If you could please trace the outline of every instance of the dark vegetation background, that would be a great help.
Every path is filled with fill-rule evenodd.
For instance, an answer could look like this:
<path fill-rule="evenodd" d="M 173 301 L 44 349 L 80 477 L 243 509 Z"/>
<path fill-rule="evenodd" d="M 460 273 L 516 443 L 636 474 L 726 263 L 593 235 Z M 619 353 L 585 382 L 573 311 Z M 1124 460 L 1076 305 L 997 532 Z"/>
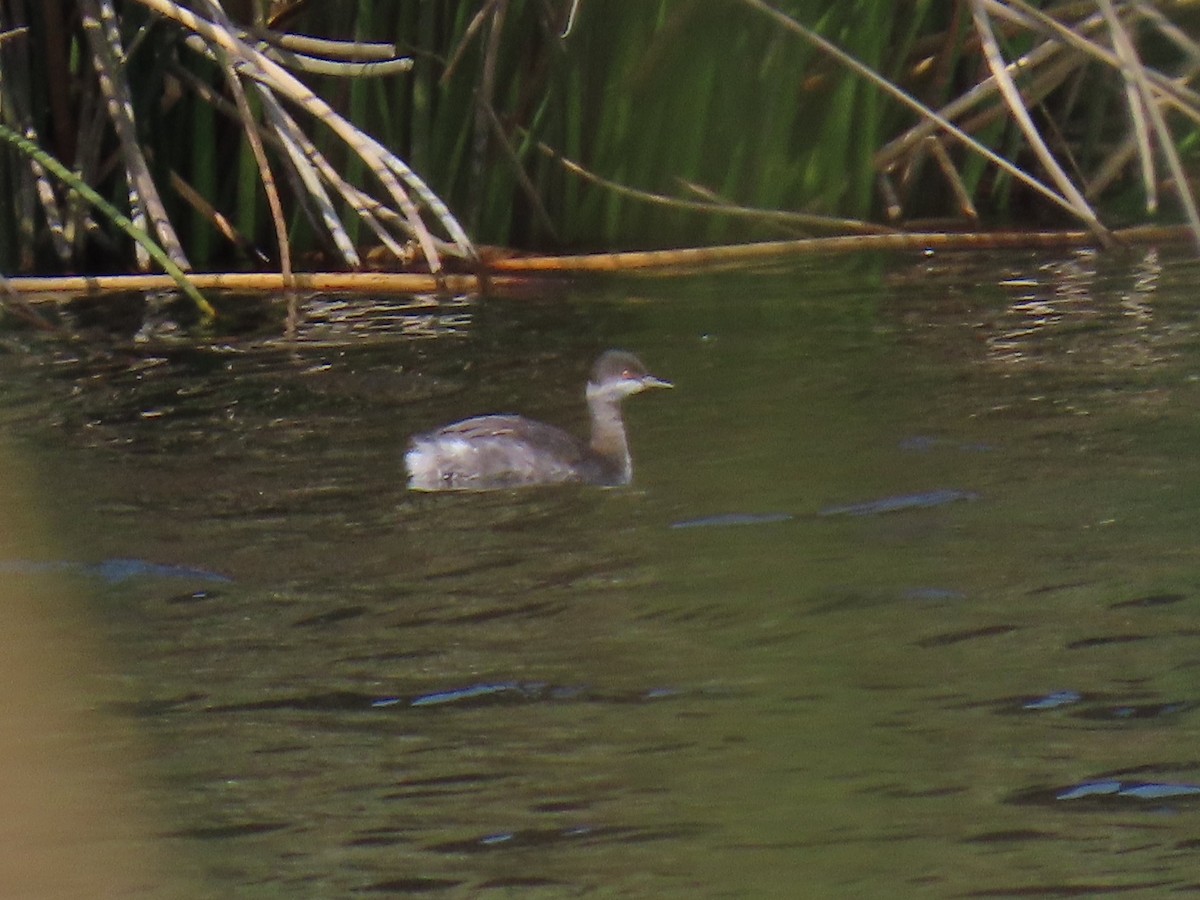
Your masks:
<path fill-rule="evenodd" d="M 546 250 L 660 247 L 853 231 L 864 221 L 922 228 L 1066 225 L 1078 220 L 946 135 L 882 153 L 887 144 L 922 119 L 914 112 L 748 0 L 582 0 L 564 37 L 573 0 L 373 0 L 271 4 L 241 0 L 224 5 L 232 24 L 355 42 L 386 42 L 412 61 L 411 70 L 374 77 L 347 69 L 339 74 L 297 73 L 318 97 L 410 164 L 477 243 Z M 258 168 L 219 63 L 185 42 L 189 30 L 136 0 L 2 0 L 0 122 L 32 139 L 119 208 L 128 210 L 127 161 L 105 107 L 83 18 L 110 10 L 118 27 L 138 143 L 191 267 L 276 267 L 280 253 Z M 1111 225 L 1154 218 L 1132 134 L 1129 75 L 1058 40 L 1058 49 L 1014 77 L 1034 122 L 1061 165 Z M 771 7 L 824 37 L 919 101 L 938 110 L 989 78 L 974 0 L 776 0 Z M 133 265 L 130 242 L 55 181 L 39 183 L 27 156 L 9 146 L 0 170 L 0 272 L 125 269 Z M 1200 103 L 1188 111 L 1200 56 L 1188 36 L 1200 32 L 1200 2 L 1159 2 L 1112 7 L 1138 48 L 1140 64 L 1182 85 L 1184 100 L 1160 103 L 1186 177 L 1183 185 L 1162 165 L 1150 175 L 1165 197 L 1160 214 L 1177 221 L 1187 212 L 1177 198 L 1200 169 Z M 1045 12 L 1100 46 L 1116 45 L 1099 0 L 1028 4 L 1012 0 L 988 6 L 1003 57 L 1010 61 L 1054 40 L 1030 23 L 1026 9 Z M 265 141 L 298 269 L 337 253 L 302 181 L 288 174 L 287 156 Z M 1047 177 L 1001 95 L 992 93 L 954 118 L 964 130 L 1038 179 Z M 349 182 L 378 194 L 371 167 L 323 122 L 285 102 L 314 144 Z M 333 204 L 355 246 L 377 244 L 344 196 Z M 53 244 L 40 191 L 59 198 L 70 252 Z M 225 215 L 241 246 L 214 227 L 216 212 Z M 182 6 L 215 20 L 207 1 Z M 271 132 L 252 90 L 247 89 L 252 111 Z"/>

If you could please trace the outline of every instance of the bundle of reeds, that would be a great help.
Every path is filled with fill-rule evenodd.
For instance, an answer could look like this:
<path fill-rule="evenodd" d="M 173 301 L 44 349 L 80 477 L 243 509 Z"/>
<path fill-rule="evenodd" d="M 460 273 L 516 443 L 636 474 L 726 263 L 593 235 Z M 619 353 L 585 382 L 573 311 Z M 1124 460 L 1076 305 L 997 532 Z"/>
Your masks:
<path fill-rule="evenodd" d="M 473 259 L 475 241 L 525 247 L 613 248 L 867 232 L 922 225 L 960 229 L 997 221 L 1084 225 L 1104 241 L 1109 221 L 1150 220 L 1162 205 L 1200 234 L 1193 183 L 1200 157 L 1200 48 L 1192 38 L 1200 13 L 1196 0 L 956 0 L 888 4 L 865 0 L 448 0 L 438 3 L 362 0 L 357 5 L 159 0 L 5 0 L 0 6 L 0 123 L 8 149 L 0 179 L 0 271 L 163 265 L 296 268 L 298 253 L 358 269 L 369 246 L 398 264 L 440 270 L 446 259 Z M 96 210 L 97 197 L 126 212 L 140 243 L 127 244 Z"/>

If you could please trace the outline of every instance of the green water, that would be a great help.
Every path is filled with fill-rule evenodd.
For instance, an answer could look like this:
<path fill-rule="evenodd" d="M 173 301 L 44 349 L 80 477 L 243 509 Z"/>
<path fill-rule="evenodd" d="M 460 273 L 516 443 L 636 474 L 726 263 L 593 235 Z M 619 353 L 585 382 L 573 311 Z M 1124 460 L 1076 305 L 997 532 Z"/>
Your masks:
<path fill-rule="evenodd" d="M 133 766 L 162 825 L 155 840 L 196 870 L 201 895 L 262 897 L 433 896 L 821 897 L 1134 895 L 1194 890 L 1200 815 L 1200 625 L 1200 467 L 1196 466 L 1200 361 L 1195 262 L 1146 253 L 835 259 L 792 270 L 553 286 L 537 297 L 443 304 L 381 301 L 313 305 L 295 342 L 279 341 L 271 318 L 202 340 L 173 329 L 170 317 L 101 328 L 86 307 L 73 311 L 86 341 L 69 347 L 18 334 L 0 359 L 0 424 L 37 473 L 45 510 L 104 649 L 95 705 L 132 724 L 151 751 Z M 594 354 L 612 345 L 633 350 L 677 388 L 628 401 L 636 483 L 629 489 L 555 489 L 476 495 L 408 494 L 400 470 L 405 436 L 469 414 L 510 410 L 581 428 L 581 387 Z"/>

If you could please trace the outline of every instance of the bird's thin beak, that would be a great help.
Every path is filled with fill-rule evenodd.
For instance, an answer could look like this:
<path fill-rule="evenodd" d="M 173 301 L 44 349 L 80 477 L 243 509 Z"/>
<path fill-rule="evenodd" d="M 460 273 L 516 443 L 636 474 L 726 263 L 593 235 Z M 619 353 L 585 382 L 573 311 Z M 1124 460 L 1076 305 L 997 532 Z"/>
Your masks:
<path fill-rule="evenodd" d="M 643 385 L 647 387 L 668 388 L 672 388 L 674 387 L 673 383 L 658 378 L 651 375 L 646 375 L 642 381 Z"/>

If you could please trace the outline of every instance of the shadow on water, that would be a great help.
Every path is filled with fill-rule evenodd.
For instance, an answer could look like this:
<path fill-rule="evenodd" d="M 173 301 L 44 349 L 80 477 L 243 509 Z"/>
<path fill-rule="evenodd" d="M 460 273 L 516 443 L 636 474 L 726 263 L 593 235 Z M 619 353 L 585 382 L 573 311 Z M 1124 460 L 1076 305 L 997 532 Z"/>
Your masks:
<path fill-rule="evenodd" d="M 1197 734 L 1197 402 L 1200 391 L 1192 262 L 1082 254 L 834 261 L 821 268 L 577 286 L 543 302 L 315 301 L 295 342 L 278 340 L 274 312 L 253 306 L 205 344 L 178 328 L 170 307 L 131 303 L 125 318 L 102 321 L 84 306 L 69 312 L 88 339 L 66 348 L 12 335 L 1 358 L 0 425 L 39 466 L 46 515 L 59 524 L 63 556 L 0 559 L 0 570 L 33 579 L 66 574 L 90 593 L 94 618 L 129 691 L 95 700 L 152 741 L 156 758 L 129 767 L 158 797 L 162 850 L 191 856 L 216 893 L 241 896 L 796 896 L 1038 896 L 1134 895 L 1193 890 L 1200 779 Z M 611 345 L 634 349 L 678 390 L 627 403 L 636 483 L 626 490 L 556 489 L 486 494 L 411 494 L 400 474 L 404 436 L 470 414 L 507 410 L 582 429 L 582 384 L 595 353 Z"/>

